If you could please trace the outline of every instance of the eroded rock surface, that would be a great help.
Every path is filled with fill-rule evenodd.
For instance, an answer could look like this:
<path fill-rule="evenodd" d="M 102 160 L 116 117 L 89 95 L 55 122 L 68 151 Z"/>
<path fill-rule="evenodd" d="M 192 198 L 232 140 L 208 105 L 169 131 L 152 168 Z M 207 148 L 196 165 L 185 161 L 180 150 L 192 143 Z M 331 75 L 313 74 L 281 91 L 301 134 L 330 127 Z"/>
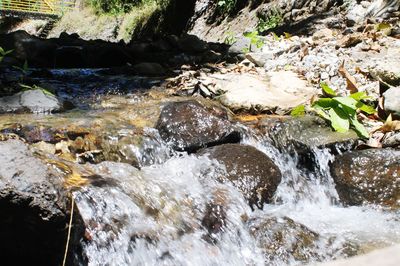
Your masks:
<path fill-rule="evenodd" d="M 257 75 L 245 74 L 241 75 L 233 74 L 224 74 L 212 76 L 221 90 L 225 92 L 220 98 L 221 103 L 234 110 L 259 111 L 270 111 L 275 110 L 286 111 L 310 100 L 312 96 L 316 94 L 316 90 L 308 85 L 306 81 L 302 79 L 296 74 L 290 71 L 279 71 L 277 72 L 268 72 L 265 77 Z"/>
<path fill-rule="evenodd" d="M 15 140 L 0 142 L 0 235 L 2 240 L 0 246 L 2 253 L 2 262 L 6 265 L 25 265 L 29 264 L 40 265 L 60 265 L 62 260 L 67 239 L 67 226 L 70 215 L 69 211 L 71 202 L 67 192 L 63 187 L 62 175 L 52 170 L 39 159 L 35 158 L 33 154 L 23 142 Z M 72 266 L 79 257 L 80 240 L 84 230 L 81 223 L 79 212 L 77 210 L 74 214 L 74 220 L 70 244 L 70 252 L 75 255 L 69 257 L 69 262 Z"/>
<path fill-rule="evenodd" d="M 400 208 L 400 151 L 388 148 L 386 149 L 374 149 L 348 152 L 342 155 L 337 156 L 331 168 L 331 174 L 336 184 L 336 188 L 340 198 L 345 205 L 377 204 L 385 207 L 396 208 Z"/>

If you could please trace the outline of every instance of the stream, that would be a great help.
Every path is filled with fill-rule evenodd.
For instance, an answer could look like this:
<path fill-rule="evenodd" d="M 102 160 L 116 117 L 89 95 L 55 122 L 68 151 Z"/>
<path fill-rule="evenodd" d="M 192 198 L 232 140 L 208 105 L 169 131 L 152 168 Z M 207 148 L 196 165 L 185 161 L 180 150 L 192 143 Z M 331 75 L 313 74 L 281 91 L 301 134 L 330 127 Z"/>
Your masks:
<path fill-rule="evenodd" d="M 84 126 L 95 129 L 111 142 L 118 143 L 122 138 L 138 128 L 142 137 L 139 145 L 127 146 L 137 159 L 137 168 L 130 163 L 105 161 L 85 165 L 89 170 L 101 175 L 105 182 L 94 182 L 73 191 L 73 196 L 86 227 L 83 251 L 89 265 L 300 265 L 332 260 L 364 253 L 378 248 L 400 243 L 400 213 L 372 205 L 346 207 L 341 204 L 329 169 L 334 157 L 328 149 L 313 148 L 312 152 L 315 159 L 313 170 L 308 170 L 302 167 L 296 154 L 291 154 L 275 147 L 270 139 L 251 128 L 236 122 L 243 135 L 241 144 L 253 146 L 267 155 L 278 167 L 283 177 L 271 201 L 259 209 L 253 209 L 234 183 L 227 180 L 219 182 L 217 177 L 227 175 L 226 166 L 204 154 L 198 154 L 172 150 L 153 127 L 164 104 L 179 99 L 174 96 L 167 96 L 158 89 L 162 81 L 156 79 L 108 75 L 102 70 L 82 70 L 53 70 L 50 78 L 37 77 L 33 79 L 43 85 L 56 88 L 57 96 L 72 103 L 76 108 L 68 112 L 50 115 L 34 114 L 0 115 L 0 126 L 15 123 L 55 127 L 70 126 Z"/>

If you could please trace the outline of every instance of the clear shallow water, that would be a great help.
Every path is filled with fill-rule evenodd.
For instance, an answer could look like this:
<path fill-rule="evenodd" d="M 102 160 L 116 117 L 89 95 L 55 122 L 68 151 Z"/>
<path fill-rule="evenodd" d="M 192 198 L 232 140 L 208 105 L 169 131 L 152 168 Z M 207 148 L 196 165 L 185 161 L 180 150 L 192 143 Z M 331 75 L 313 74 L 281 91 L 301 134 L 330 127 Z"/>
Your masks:
<path fill-rule="evenodd" d="M 215 181 L 215 176 L 225 172 L 224 166 L 204 156 L 200 157 L 180 153 L 167 160 L 154 160 L 162 163 L 144 167 L 140 171 L 128 165 L 107 162 L 93 167 L 94 171 L 117 181 L 118 185 L 110 187 L 99 187 L 91 186 L 75 193 L 76 200 L 84 218 L 90 229 L 88 233 L 90 240 L 85 243 L 85 251 L 91 265 L 300 265 L 304 263 L 288 252 L 297 239 L 286 238 L 283 245 L 274 256 L 265 256 L 251 232 L 251 225 L 276 217 L 280 219 L 287 217 L 307 227 L 319 235 L 315 245 L 303 248 L 304 254 L 311 254 L 307 261 L 329 260 L 345 256 L 344 247 L 350 244 L 357 247 L 359 251 L 367 250 L 400 242 L 400 223 L 398 213 L 386 212 L 373 206 L 344 208 L 338 204 L 338 197 L 328 170 L 328 163 L 333 158 L 326 150 L 315 150 L 319 170 L 304 177 L 304 172 L 296 168 L 296 159 L 281 154 L 264 140 L 248 137 L 242 142 L 258 148 L 275 160 L 284 176 L 275 196 L 275 203 L 264 206 L 263 210 L 252 211 L 238 190 L 228 183 L 221 184 Z M 225 223 L 221 232 L 213 234 L 208 231 L 203 222 L 210 202 L 222 207 Z"/>

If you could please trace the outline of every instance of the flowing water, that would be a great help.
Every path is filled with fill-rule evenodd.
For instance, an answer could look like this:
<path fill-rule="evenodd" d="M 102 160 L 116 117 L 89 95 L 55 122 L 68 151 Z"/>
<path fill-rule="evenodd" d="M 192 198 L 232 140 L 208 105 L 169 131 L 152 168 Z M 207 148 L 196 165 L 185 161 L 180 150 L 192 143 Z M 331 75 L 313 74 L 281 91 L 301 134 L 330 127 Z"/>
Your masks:
<path fill-rule="evenodd" d="M 296 167 L 296 159 L 280 153 L 265 139 L 249 137 L 242 142 L 256 147 L 274 159 L 283 173 L 283 178 L 275 196 L 275 202 L 265 206 L 263 210 L 252 211 L 237 189 L 228 183 L 223 184 L 216 182 L 214 177 L 224 171 L 224 166 L 204 156 L 199 157 L 182 153 L 176 154 L 164 162 L 145 167 L 139 171 L 127 165 L 111 163 L 103 163 L 97 166 L 97 170 L 118 181 L 119 185 L 112 188 L 106 187 L 89 187 L 75 194 L 77 203 L 90 228 L 91 240 L 84 246 L 91 265 L 296 265 L 308 262 L 328 260 L 349 255 L 355 252 L 392 244 L 400 241 L 400 222 L 397 214 L 384 211 L 373 206 L 363 207 L 341 207 L 329 173 L 328 164 L 334 157 L 326 150 L 314 150 L 319 170 L 304 177 L 304 171 Z M 275 249 L 272 255 L 264 254 L 252 232 L 251 227 L 274 217 L 284 225 L 269 228 L 270 232 L 265 232 L 269 242 L 274 243 L 274 233 L 280 234 L 284 239 L 281 247 Z M 209 233 L 202 223 L 207 211 L 207 204 L 222 200 L 226 219 L 222 231 L 207 237 Z M 286 218 L 306 226 L 318 235 L 314 244 L 302 246 L 297 250 L 306 260 L 300 259 L 293 252 L 293 246 L 299 241 L 296 229 L 284 231 Z"/>
<path fill-rule="evenodd" d="M 156 119 L 159 106 L 147 105 L 139 92 L 157 84 L 158 80 L 135 80 L 123 78 L 123 83 L 118 81 L 121 77 L 103 77 L 97 72 L 81 70 L 73 73 L 59 70 L 53 73 L 53 79 L 45 81 L 61 88 L 60 95 L 72 101 L 81 110 L 49 117 L 23 115 L 17 119 L 22 123 L 33 120 L 50 125 L 56 120 L 62 124 L 74 123 L 87 125 L 95 121 L 117 129 L 118 134 L 124 134 L 124 127 L 131 122 L 140 120 L 145 132 L 148 136 L 140 147 L 131 146 L 132 151 L 140 161 L 140 170 L 128 164 L 108 162 L 87 166 L 104 178 L 105 182 L 93 183 L 74 192 L 74 198 L 87 228 L 84 252 L 91 265 L 298 265 L 344 257 L 379 247 L 400 243 L 400 214 L 374 206 L 344 207 L 340 205 L 333 181 L 329 173 L 329 163 L 335 158 L 326 149 L 313 149 L 316 160 L 314 172 L 298 167 L 298 157 L 277 150 L 268 138 L 260 136 L 243 126 L 246 136 L 241 142 L 255 147 L 268 155 L 278 166 L 282 173 L 282 180 L 271 204 L 264 205 L 263 210 L 252 210 L 240 192 L 229 182 L 219 183 L 216 178 L 226 171 L 224 166 L 204 155 L 198 156 L 172 151 L 160 138 L 154 129 L 146 128 L 147 123 Z M 106 95 L 124 93 L 112 106 L 135 104 L 136 108 L 128 107 L 113 111 L 101 102 Z M 209 230 L 205 221 L 210 214 L 210 206 L 220 219 L 216 220 L 220 230 Z M 2 116 L 0 122 L 4 123 L 15 120 L 17 116 Z M 95 98 L 89 98 L 86 90 L 99 92 Z M 84 87 L 79 77 L 86 82 Z M 77 97 L 70 99 L 71 93 Z M 118 138 L 111 139 L 118 142 Z"/>

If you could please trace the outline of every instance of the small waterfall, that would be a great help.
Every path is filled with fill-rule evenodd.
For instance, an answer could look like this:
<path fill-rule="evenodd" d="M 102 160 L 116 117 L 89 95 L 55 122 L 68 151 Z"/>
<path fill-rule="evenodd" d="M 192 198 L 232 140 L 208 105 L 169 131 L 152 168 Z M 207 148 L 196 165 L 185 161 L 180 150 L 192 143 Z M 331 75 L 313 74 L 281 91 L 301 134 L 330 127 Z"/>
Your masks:
<path fill-rule="evenodd" d="M 225 167 L 206 156 L 197 156 L 184 153 L 173 153 L 167 158 L 164 144 L 154 140 L 135 151 L 142 162 L 146 162 L 140 170 L 126 164 L 107 162 L 90 166 L 94 172 L 102 176 L 106 181 L 83 188 L 74 194 L 78 206 L 87 227 L 84 249 L 90 265 L 280 265 L 300 265 L 305 263 L 329 260 L 354 254 L 371 246 L 383 246 L 400 241 L 400 224 L 397 214 L 378 209 L 372 206 L 358 207 L 344 207 L 339 204 L 333 181 L 329 173 L 329 163 L 334 159 L 327 149 L 313 149 L 316 165 L 315 171 L 298 168 L 298 158 L 281 152 L 273 146 L 267 138 L 258 136 L 248 129 L 243 143 L 253 146 L 262 151 L 275 161 L 283 174 L 282 181 L 275 195 L 274 203 L 265 205 L 263 210 L 252 211 L 240 192 L 230 182 L 218 183 L 215 177 L 225 173 Z M 219 230 L 211 230 L 208 223 L 217 223 Z M 268 230 L 253 231 L 266 225 Z M 310 238 L 313 245 L 305 245 Z M 261 243 L 274 243 L 267 247 Z M 161 159 L 157 157 L 158 151 L 162 154 Z M 272 250 L 266 254 L 263 249 Z M 275 236 L 280 236 L 278 243 Z"/>

